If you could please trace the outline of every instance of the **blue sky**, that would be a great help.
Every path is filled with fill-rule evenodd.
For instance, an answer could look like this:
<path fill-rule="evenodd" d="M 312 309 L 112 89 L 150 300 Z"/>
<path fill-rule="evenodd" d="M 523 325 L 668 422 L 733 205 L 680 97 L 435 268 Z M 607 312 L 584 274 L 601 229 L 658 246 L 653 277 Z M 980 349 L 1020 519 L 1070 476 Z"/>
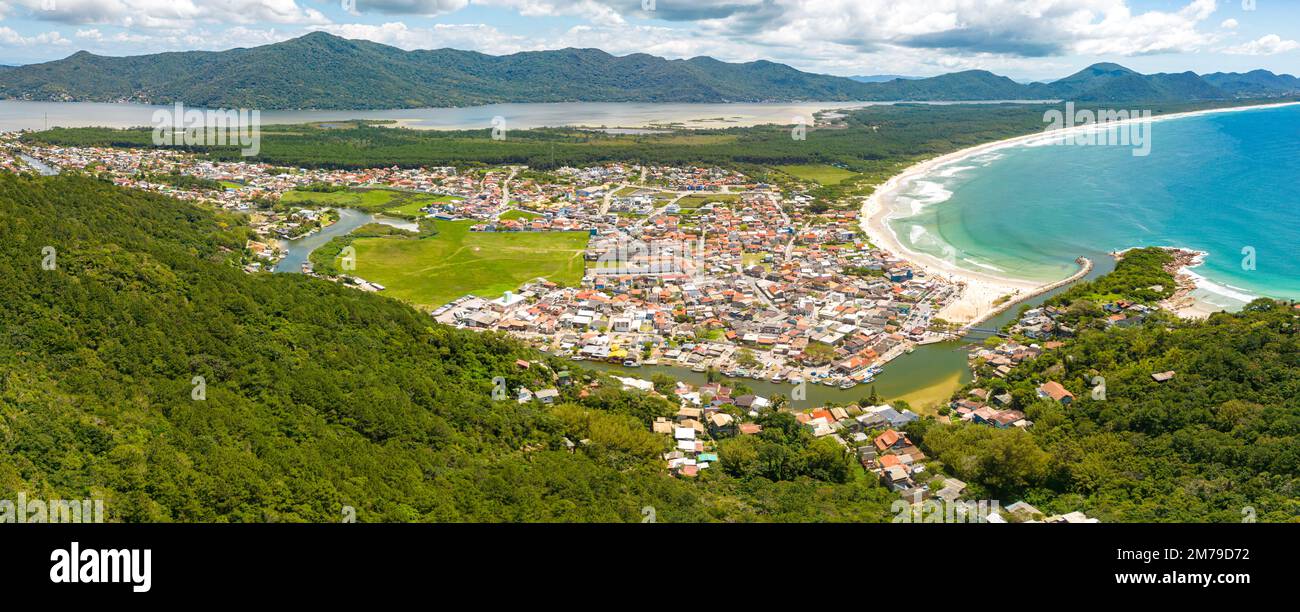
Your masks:
<path fill-rule="evenodd" d="M 875 74 L 931 75 L 966 69 L 985 69 L 1023 80 L 1057 79 L 1096 61 L 1113 61 L 1143 72 L 1242 71 L 1257 68 L 1300 74 L 1300 1 L 1283 0 L 0 0 L 0 63 L 22 64 L 59 59 L 79 50 L 112 56 L 195 49 L 217 50 L 276 42 L 318 30 L 410 49 L 451 47 L 495 54 L 568 47 L 596 47 L 618 55 L 641 52 L 673 58 L 707 55 L 728 61 L 773 60 L 805 70 L 842 75 Z"/>

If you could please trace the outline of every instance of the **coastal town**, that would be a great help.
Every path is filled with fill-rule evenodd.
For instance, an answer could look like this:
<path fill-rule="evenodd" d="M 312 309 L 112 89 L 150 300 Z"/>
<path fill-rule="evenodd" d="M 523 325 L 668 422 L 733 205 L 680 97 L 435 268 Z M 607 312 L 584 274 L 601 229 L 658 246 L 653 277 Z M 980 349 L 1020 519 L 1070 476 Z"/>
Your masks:
<path fill-rule="evenodd" d="M 904 260 L 872 245 L 861 232 L 858 209 L 815 206 L 807 186 L 794 181 L 774 186 L 722 168 L 609 164 L 534 174 L 519 166 L 469 169 L 447 167 L 340 170 L 282 168 L 260 163 L 210 161 L 177 150 L 41 146 L 23 141 L 20 133 L 9 133 L 0 142 L 8 154 L 0 163 L 11 172 L 47 168 L 82 171 L 122 186 L 152 191 L 246 215 L 256 237 L 248 242 L 248 272 L 272 270 L 297 238 L 315 233 L 337 219 L 337 212 L 314 197 L 342 191 L 394 194 L 406 205 L 382 209 L 377 218 L 410 228 L 417 222 L 471 222 L 473 232 L 586 232 L 582 282 L 566 285 L 541 277 L 499 295 L 466 294 L 430 310 L 436 321 L 461 328 L 505 331 L 555 355 L 625 366 L 672 365 L 739 378 L 848 388 L 870 383 L 889 361 L 921 344 L 951 338 L 955 327 L 942 318 L 943 309 L 957 298 L 961 288 L 941 278 L 930 278 Z M 372 292 L 385 286 L 349 273 L 328 277 Z"/>

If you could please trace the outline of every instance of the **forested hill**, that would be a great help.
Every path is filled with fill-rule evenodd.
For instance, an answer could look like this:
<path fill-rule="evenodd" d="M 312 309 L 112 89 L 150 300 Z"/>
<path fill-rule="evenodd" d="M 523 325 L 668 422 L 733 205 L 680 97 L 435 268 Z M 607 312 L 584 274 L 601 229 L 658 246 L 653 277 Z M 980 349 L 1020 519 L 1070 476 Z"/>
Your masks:
<path fill-rule="evenodd" d="M 243 248 L 245 231 L 239 220 L 156 195 L 123 190 L 90 178 L 0 175 L 0 461 L 0 499 L 63 499 L 102 498 L 110 521 L 339 521 L 344 506 L 355 506 L 360 521 L 640 521 L 650 505 L 661 522 L 712 520 L 887 520 L 890 499 L 884 489 L 853 477 L 838 446 L 813 443 L 794 425 L 792 439 L 768 443 L 780 460 L 781 478 L 731 479 L 717 469 L 693 482 L 668 477 L 659 456 L 668 440 L 649 431 L 651 417 L 675 410 L 664 401 L 603 386 L 567 385 L 556 407 L 491 400 L 492 376 L 537 388 L 551 384 L 552 367 L 517 368 L 515 360 L 542 358 L 505 338 L 445 328 L 400 302 L 299 275 L 248 275 L 226 262 Z M 205 378 L 204 399 L 195 400 L 195 376 Z M 588 441 L 569 452 L 564 439 Z"/>
<path fill-rule="evenodd" d="M 1067 310 L 1060 319 L 1077 328 L 1078 336 L 1015 368 L 1002 379 L 986 364 L 977 368 L 982 380 L 973 384 L 997 395 L 1006 393 L 1034 424 L 1028 432 L 969 423 L 910 431 L 933 456 L 982 494 L 1005 500 L 1023 499 L 1049 514 L 1081 510 L 1106 522 L 1300 522 L 1300 310 L 1288 303 L 1259 298 L 1239 313 L 1219 313 L 1202 322 L 1184 322 L 1165 312 L 1154 313 L 1142 324 L 1112 325 L 1103 306 L 1121 299 L 1151 303 L 1173 292 L 1152 290 L 1153 284 L 1172 289 L 1174 279 L 1162 269 L 1172 258 L 1159 248 L 1128 252 L 1112 274 L 1075 286 L 1046 304 Z M 1061 383 L 1075 398 L 1067 405 L 1038 397 L 1037 388 L 1048 380 Z M 1152 376 L 1157 373 L 1173 373 L 1163 383 Z"/>
<path fill-rule="evenodd" d="M 64 59 L 0 71 L 0 97 L 33 100 L 162 103 L 182 102 L 196 106 L 271 109 L 376 109 L 463 106 L 510 102 L 702 102 L 964 100 L 1068 99 L 1089 102 L 1187 102 L 1287 96 L 1300 92 L 1300 80 L 1259 70 L 1245 74 L 1217 74 L 1204 78 L 1193 73 L 1144 75 L 1114 64 L 1098 64 L 1050 83 L 1022 83 L 984 71 L 967 71 L 926 78 L 862 82 L 849 78 L 810 73 L 769 61 L 730 63 L 707 57 L 674 60 L 643 54 L 615 56 L 597 49 L 567 49 L 525 52 L 501 56 L 451 49 L 409 51 L 364 40 L 350 40 L 317 31 L 295 39 L 257 47 L 214 52 L 194 51 L 111 58 L 80 51 Z"/>
<path fill-rule="evenodd" d="M 641 53 L 619 57 L 594 49 L 563 49 L 498 56 L 452 49 L 408 51 L 364 40 L 350 40 L 319 32 L 281 43 L 219 52 L 186 52 L 110 58 L 81 52 L 57 61 L 6 70 L 0 80 L 0 96 L 46 100 L 174 102 L 215 107 L 355 109 L 465 106 L 504 102 L 632 101 L 645 102 L 738 102 L 861 99 L 866 86 L 850 79 L 802 72 L 785 65 L 764 61 L 736 64 L 705 57 L 674 61 Z"/>

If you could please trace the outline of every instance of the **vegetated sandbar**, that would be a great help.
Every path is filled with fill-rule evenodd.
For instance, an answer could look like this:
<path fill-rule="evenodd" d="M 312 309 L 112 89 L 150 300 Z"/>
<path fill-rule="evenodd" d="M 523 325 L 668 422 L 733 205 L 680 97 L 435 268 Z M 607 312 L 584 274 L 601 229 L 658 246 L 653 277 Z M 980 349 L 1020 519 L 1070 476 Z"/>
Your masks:
<path fill-rule="evenodd" d="M 941 168 L 976 156 L 1005 148 L 1032 145 L 1094 130 L 1106 130 L 1138 121 L 1154 122 L 1220 113 L 1267 109 L 1296 105 L 1300 102 L 1281 103 L 1209 109 L 1081 126 L 1035 133 L 974 146 L 912 165 L 877 188 L 864 202 L 861 216 L 863 229 L 876 245 L 907 259 L 930 275 L 941 277 L 962 285 L 961 296 L 939 313 L 939 317 L 956 323 L 971 324 L 980 322 L 1003 310 L 1011 303 L 1022 301 L 1082 275 L 1083 268 L 1066 279 L 1047 281 L 1018 278 L 967 269 L 951 261 L 905 248 L 887 221 L 896 213 L 897 198 L 914 183 Z M 1189 315 L 1212 307 L 1201 305 L 1177 310 L 1180 314 Z"/>

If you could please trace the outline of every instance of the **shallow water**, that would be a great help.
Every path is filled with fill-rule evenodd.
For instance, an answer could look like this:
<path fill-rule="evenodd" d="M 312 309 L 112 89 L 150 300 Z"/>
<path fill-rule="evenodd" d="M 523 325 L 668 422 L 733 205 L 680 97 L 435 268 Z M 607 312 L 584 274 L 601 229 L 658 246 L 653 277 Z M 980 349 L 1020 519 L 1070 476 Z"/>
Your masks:
<path fill-rule="evenodd" d="M 949 164 L 913 183 L 898 199 L 891 226 L 907 248 L 940 256 L 951 246 L 959 266 L 1028 279 L 1049 280 L 1069 275 L 1079 254 L 1100 262 L 1108 252 L 1139 246 L 1179 246 L 1206 252 L 1205 264 L 1194 271 L 1203 278 L 1198 295 L 1219 306 L 1233 309 L 1256 296 L 1300 299 L 1300 183 L 1300 106 L 1182 117 L 1150 124 L 1150 155 L 1134 156 L 1132 147 L 1063 145 L 1010 147 Z"/>

